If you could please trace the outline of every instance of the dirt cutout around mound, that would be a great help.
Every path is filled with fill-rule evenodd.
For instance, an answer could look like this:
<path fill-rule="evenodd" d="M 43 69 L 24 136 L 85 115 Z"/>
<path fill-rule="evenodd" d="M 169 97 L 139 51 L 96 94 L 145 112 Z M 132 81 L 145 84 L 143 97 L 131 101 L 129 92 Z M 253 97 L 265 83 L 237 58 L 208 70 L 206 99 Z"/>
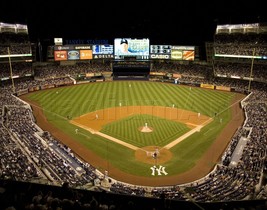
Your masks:
<path fill-rule="evenodd" d="M 168 150 L 189 136 L 198 131 L 205 125 L 212 121 L 212 119 L 204 115 L 186 110 L 179 109 L 171 107 L 153 106 L 123 106 L 121 107 L 114 107 L 96 111 L 88 113 L 73 119 L 69 122 L 84 129 L 89 131 L 94 134 L 99 135 L 117 143 L 125 146 L 131 149 L 136 150 L 135 155 L 136 159 L 141 162 L 154 164 L 156 159 L 158 165 L 166 162 L 170 160 L 173 154 Z M 113 137 L 102 133 L 100 131 L 104 125 L 131 116 L 136 115 L 140 115 L 143 114 L 147 114 L 166 119 L 186 124 L 191 130 L 187 133 L 177 139 L 166 145 L 166 148 L 160 148 L 160 154 L 156 158 L 152 158 L 155 151 L 153 151 L 156 146 L 153 145 L 142 148 L 139 148 L 133 145 L 127 143 L 122 140 Z M 144 126 L 141 126 L 137 129 L 141 132 L 153 132 L 153 128 L 144 123 Z"/>
<path fill-rule="evenodd" d="M 85 161 L 98 168 L 102 169 L 103 174 L 108 165 L 109 176 L 117 180 L 131 184 L 147 186 L 160 186 L 180 184 L 188 183 L 199 179 L 207 175 L 220 160 L 221 156 L 235 132 L 238 127 L 241 126 L 244 121 L 244 114 L 239 104 L 239 103 L 245 96 L 242 94 L 235 94 L 233 105 L 230 107 L 232 111 L 232 119 L 210 147 L 193 168 L 184 173 L 171 176 L 147 177 L 141 177 L 125 173 L 112 165 L 106 160 L 101 158 L 90 150 L 85 148 L 80 144 L 69 136 L 49 123 L 46 119 L 41 108 L 35 103 L 28 101 L 25 96 L 21 96 L 21 98 L 31 104 L 37 123 L 43 130 L 48 131 L 57 139 L 69 147 L 81 158 Z M 177 120 L 186 124 L 192 129 L 204 122 L 206 122 L 207 118 L 202 119 L 203 116 L 198 116 L 198 113 L 188 112 L 184 110 L 174 109 L 171 107 L 145 107 L 140 106 L 136 107 L 119 107 L 118 110 L 106 109 L 96 113 L 92 113 L 83 119 L 83 115 L 76 119 L 79 124 L 88 123 L 87 127 L 92 129 L 91 131 L 99 132 L 102 126 L 105 124 L 123 117 L 123 113 L 130 113 L 134 114 L 141 113 L 163 115 L 164 118 L 172 120 Z M 173 154 L 167 149 L 152 145 L 148 147 L 136 149 L 135 157 L 137 161 L 142 161 L 148 163 L 154 164 L 155 160 L 152 155 L 157 148 L 160 152 L 156 159 L 158 164 L 171 159 Z M 104 117 L 106 113 L 109 117 Z"/>

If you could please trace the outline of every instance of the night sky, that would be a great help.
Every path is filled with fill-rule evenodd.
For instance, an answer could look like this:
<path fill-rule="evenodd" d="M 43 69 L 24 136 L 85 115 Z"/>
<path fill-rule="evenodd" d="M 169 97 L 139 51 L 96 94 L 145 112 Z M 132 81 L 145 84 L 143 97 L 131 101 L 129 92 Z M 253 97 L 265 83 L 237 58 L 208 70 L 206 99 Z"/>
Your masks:
<path fill-rule="evenodd" d="M 155 1 L 103 1 L 99 0 L 93 1 L 56 1 L 52 2 L 40 0 L 33 3 L 25 1 L 4 1 L 0 2 L 0 22 L 28 24 L 29 36 L 33 41 L 39 39 L 52 39 L 55 37 L 66 39 L 92 39 L 109 40 L 111 45 L 114 39 L 119 37 L 136 38 L 149 38 L 151 44 L 201 45 L 207 41 L 212 41 L 215 30 L 217 24 L 234 24 L 263 22 L 267 22 L 266 15 L 266 11 L 263 1 L 252 1 L 248 3 L 244 1 L 216 1 L 209 3 L 202 1 L 171 1 L 165 0 L 158 3 Z"/>

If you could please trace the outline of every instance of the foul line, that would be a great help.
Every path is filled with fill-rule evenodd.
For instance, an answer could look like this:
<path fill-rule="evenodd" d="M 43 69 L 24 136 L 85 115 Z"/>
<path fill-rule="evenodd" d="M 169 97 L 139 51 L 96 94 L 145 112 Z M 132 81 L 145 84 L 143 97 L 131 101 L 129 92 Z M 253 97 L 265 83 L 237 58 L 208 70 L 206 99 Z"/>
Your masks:
<path fill-rule="evenodd" d="M 136 150 L 140 149 L 140 148 L 130 144 L 118 139 L 108 135 L 100 132 L 96 132 L 95 134 L 96 134 L 103 137 L 108 139 L 114 142 L 118 143 L 131 149 Z"/>
<path fill-rule="evenodd" d="M 88 127 L 83 125 L 83 124 L 78 123 L 72 120 L 70 122 L 75 125 L 84 129 L 92 133 L 93 134 L 95 134 L 117 143 L 134 150 L 136 150 L 140 149 L 140 148 L 130 144 L 118 139 L 103 133 L 97 131 Z"/>
<path fill-rule="evenodd" d="M 81 128 L 88 131 L 93 134 L 96 134 L 107 139 L 122 145 L 131 149 L 135 150 L 142 149 L 118 139 L 103 133 L 97 131 L 89 127 L 85 126 L 82 124 L 78 123 L 73 120 L 70 120 L 70 124 L 71 123 Z M 191 130 L 170 143 L 164 146 L 163 148 L 169 149 L 173 147 L 186 138 L 196 132 L 199 132 L 203 126 L 214 120 L 211 118 L 209 119 L 200 125 Z M 66 118 L 55 113 L 45 110 L 46 111 L 54 114 L 62 118 L 67 120 Z M 31 105 L 36 107 L 41 108 L 41 107 L 31 104 Z M 228 107 L 229 108 L 235 104 L 237 103 L 237 102 Z M 223 111 L 225 111 L 224 109 Z"/>
<path fill-rule="evenodd" d="M 140 148 L 113 137 L 103 133 L 99 132 L 88 127 L 78 123 L 74 121 L 70 121 L 71 123 L 84 129 L 92 133 L 100 136 L 117 143 L 134 150 L 142 149 Z M 209 119 L 200 125 L 191 130 L 178 138 L 170 143 L 164 146 L 163 148 L 168 149 L 172 148 L 180 142 L 196 132 L 200 132 L 201 128 L 208 124 L 209 123 L 214 119 L 211 118 Z"/>
<path fill-rule="evenodd" d="M 211 118 L 209 119 L 200 125 L 191 130 L 178 138 L 170 143 L 164 146 L 163 148 L 168 149 L 169 149 L 176 145 L 183 140 L 196 132 L 199 132 L 203 126 L 204 127 L 207 124 L 211 122 L 213 119 Z"/>

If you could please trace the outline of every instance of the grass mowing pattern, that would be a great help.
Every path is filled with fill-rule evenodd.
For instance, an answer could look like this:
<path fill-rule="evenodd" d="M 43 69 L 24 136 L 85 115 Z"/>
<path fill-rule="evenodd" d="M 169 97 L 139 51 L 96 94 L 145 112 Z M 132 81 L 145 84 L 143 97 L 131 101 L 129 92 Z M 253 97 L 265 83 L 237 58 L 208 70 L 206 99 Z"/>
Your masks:
<path fill-rule="evenodd" d="M 171 175 L 183 172 L 193 167 L 204 152 L 212 143 L 220 132 L 231 118 L 231 114 L 228 108 L 235 93 L 216 91 L 199 88 L 193 88 L 171 84 L 153 82 L 135 81 L 120 81 L 116 82 L 93 83 L 66 87 L 35 92 L 28 94 L 28 98 L 39 103 L 43 108 L 47 117 L 48 121 L 79 142 L 104 158 L 108 159 L 109 164 L 113 165 L 128 173 L 143 176 L 148 176 L 152 178 L 150 169 L 151 165 L 135 161 L 134 151 L 112 142 L 106 140 L 98 136 L 93 135 L 84 130 L 80 129 L 81 135 L 75 135 L 76 126 L 69 124 L 66 118 L 68 116 L 75 117 L 104 108 L 119 106 L 120 102 L 123 106 L 129 105 L 130 106 L 141 105 L 139 106 L 151 105 L 172 107 L 173 105 L 177 108 L 182 109 L 189 110 L 213 117 L 214 113 L 218 113 L 218 117 L 211 123 L 199 132 L 191 136 L 171 149 L 174 155 L 171 161 L 164 164 L 169 175 Z M 128 132 L 124 130 L 117 130 L 114 135 L 119 135 L 130 141 L 137 135 L 130 132 L 130 136 L 126 136 Z M 153 138 L 146 141 L 154 142 L 154 145 L 162 145 L 167 138 L 160 139 L 160 134 L 158 134 L 157 140 Z M 113 129 L 117 129 L 116 126 L 106 127 L 106 133 Z M 223 118 L 223 123 L 219 123 L 219 118 Z M 116 123 L 126 123 L 122 121 Z M 166 127 L 167 133 L 169 128 Z M 130 125 L 126 125 L 124 129 Z"/>
<path fill-rule="evenodd" d="M 143 115 L 136 115 L 128 117 L 124 119 L 107 124 L 101 131 L 102 132 L 122 140 L 138 147 L 143 147 L 148 146 L 155 145 L 163 147 L 164 146 L 172 141 L 190 130 L 185 124 L 179 123 L 169 120 L 154 116 L 142 114 Z M 146 124 L 146 123 L 153 128 L 153 132 L 147 133 L 142 132 L 138 129 Z"/>

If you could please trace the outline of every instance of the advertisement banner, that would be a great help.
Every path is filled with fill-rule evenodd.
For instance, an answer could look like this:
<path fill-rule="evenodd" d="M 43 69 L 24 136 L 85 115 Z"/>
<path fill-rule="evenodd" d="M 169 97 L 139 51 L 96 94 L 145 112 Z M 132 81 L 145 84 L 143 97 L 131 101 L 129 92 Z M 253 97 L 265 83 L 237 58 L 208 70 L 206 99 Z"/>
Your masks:
<path fill-rule="evenodd" d="M 215 86 L 215 89 L 218 90 L 229 91 L 230 93 L 231 89 L 230 87 L 222 86 Z"/>
<path fill-rule="evenodd" d="M 80 50 L 91 50 L 92 48 L 92 46 L 90 45 L 78 45 L 73 47 L 75 48 L 73 49 Z"/>
<path fill-rule="evenodd" d="M 72 51 L 68 51 L 68 60 L 79 60 L 80 58 L 80 52 L 77 50 L 70 50 Z"/>
<path fill-rule="evenodd" d="M 183 60 L 194 60 L 195 55 L 195 51 L 190 51 L 186 50 L 184 51 L 183 52 Z"/>
<path fill-rule="evenodd" d="M 86 59 L 91 60 L 93 56 L 92 55 L 92 50 L 80 50 L 80 58 L 81 60 L 85 60 Z"/>
<path fill-rule="evenodd" d="M 170 59 L 171 57 L 171 55 L 169 54 L 150 54 L 150 59 Z"/>
<path fill-rule="evenodd" d="M 86 73 L 86 77 L 94 77 L 96 75 L 93 73 Z"/>
<path fill-rule="evenodd" d="M 177 73 L 173 73 L 172 77 L 175 78 L 181 78 L 182 76 L 182 75 Z"/>
<path fill-rule="evenodd" d="M 67 60 L 67 51 L 54 51 L 54 60 L 57 61 Z"/>
<path fill-rule="evenodd" d="M 74 46 L 66 45 L 62 45 L 64 46 L 61 45 L 59 46 L 54 46 L 54 50 L 57 51 L 70 50 L 74 49 Z"/>
<path fill-rule="evenodd" d="M 182 60 L 183 56 L 183 51 L 181 50 L 172 50 L 171 55 L 171 59 L 176 60 Z"/>
<path fill-rule="evenodd" d="M 167 73 L 157 72 L 150 72 L 150 75 L 163 76 L 167 75 L 165 74 Z"/>
<path fill-rule="evenodd" d="M 201 84 L 200 87 L 210 89 L 214 89 L 214 85 L 208 84 Z"/>

